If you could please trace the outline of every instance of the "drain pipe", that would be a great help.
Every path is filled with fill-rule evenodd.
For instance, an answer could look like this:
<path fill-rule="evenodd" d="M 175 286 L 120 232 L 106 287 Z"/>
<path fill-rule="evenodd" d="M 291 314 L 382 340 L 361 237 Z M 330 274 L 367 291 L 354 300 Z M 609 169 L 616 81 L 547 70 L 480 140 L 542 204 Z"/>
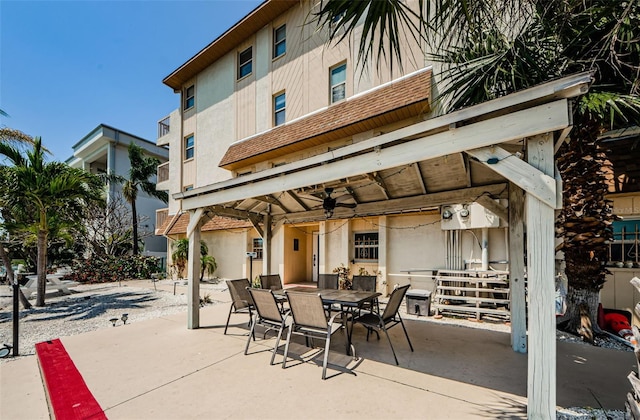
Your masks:
<path fill-rule="evenodd" d="M 481 252 L 481 268 L 483 271 L 487 271 L 489 267 L 489 251 L 488 247 L 489 237 L 489 229 L 485 227 L 486 228 L 482 228 Z"/>

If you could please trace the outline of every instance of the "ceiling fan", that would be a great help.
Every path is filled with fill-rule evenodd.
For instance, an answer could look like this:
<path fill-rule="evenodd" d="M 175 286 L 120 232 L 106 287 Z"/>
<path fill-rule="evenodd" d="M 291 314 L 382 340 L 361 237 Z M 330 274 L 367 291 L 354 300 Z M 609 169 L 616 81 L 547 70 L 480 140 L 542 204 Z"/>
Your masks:
<path fill-rule="evenodd" d="M 354 208 L 358 205 L 354 203 L 343 203 L 337 202 L 336 198 L 330 197 L 334 190 L 333 188 L 325 188 L 325 196 L 322 206 L 324 210 L 326 218 L 332 217 L 334 209 L 337 207 Z"/>

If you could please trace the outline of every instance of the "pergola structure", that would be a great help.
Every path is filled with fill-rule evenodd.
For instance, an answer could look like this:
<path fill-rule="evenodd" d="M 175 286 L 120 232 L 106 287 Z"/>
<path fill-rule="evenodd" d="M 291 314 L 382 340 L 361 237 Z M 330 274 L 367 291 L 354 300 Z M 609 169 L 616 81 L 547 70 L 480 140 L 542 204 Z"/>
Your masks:
<path fill-rule="evenodd" d="M 583 73 L 556 80 L 484 103 L 423 121 L 321 154 L 258 172 L 175 194 L 174 198 L 182 201 L 182 209 L 190 213 L 188 232 L 190 255 L 198 255 L 201 225 L 209 217 L 216 215 L 249 220 L 264 239 L 264 268 L 268 273 L 272 227 L 284 223 L 326 220 L 323 208 L 314 208 L 310 193 L 322 186 L 341 188 L 349 194 L 350 183 L 365 179 L 375 181 L 374 188 L 362 189 L 351 195 L 352 208 L 336 208 L 332 218 L 393 214 L 437 208 L 442 205 L 476 201 L 509 223 L 509 266 L 511 287 L 512 345 L 515 351 L 528 352 L 528 418 L 554 418 L 556 397 L 555 272 L 554 231 L 555 211 L 562 206 L 561 182 L 555 169 L 554 154 L 567 137 L 572 125 L 571 99 L 588 91 L 591 75 Z M 190 258 L 188 264 L 188 329 L 199 328 L 199 258 Z M 439 170 L 458 171 L 441 179 L 437 185 L 425 183 L 429 175 Z M 393 182 L 385 182 L 384 171 L 396 173 Z M 497 198 L 509 199 L 507 208 L 495 202 Z M 525 272 L 528 299 L 525 303 Z"/>

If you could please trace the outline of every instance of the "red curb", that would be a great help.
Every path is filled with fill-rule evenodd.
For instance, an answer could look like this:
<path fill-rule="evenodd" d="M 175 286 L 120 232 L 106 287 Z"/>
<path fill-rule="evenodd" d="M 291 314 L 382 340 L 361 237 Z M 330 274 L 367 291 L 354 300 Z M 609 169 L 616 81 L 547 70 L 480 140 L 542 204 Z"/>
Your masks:
<path fill-rule="evenodd" d="M 49 402 L 56 419 L 93 419 L 97 420 L 108 419 L 88 388 L 84 380 L 59 339 L 37 343 L 35 348 L 41 370 L 44 380 Z"/>

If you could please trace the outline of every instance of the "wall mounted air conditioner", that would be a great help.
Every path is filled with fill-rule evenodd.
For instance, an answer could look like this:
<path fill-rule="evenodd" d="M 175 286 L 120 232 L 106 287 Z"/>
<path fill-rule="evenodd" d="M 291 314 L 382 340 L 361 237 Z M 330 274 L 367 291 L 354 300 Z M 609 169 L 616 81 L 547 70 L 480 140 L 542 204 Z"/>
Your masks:
<path fill-rule="evenodd" d="M 477 203 L 472 203 L 468 204 L 459 204 L 444 206 L 441 209 L 441 230 L 448 230 L 473 229 L 480 228 L 495 228 L 500 226 L 500 222 L 498 216 L 481 205 Z"/>

